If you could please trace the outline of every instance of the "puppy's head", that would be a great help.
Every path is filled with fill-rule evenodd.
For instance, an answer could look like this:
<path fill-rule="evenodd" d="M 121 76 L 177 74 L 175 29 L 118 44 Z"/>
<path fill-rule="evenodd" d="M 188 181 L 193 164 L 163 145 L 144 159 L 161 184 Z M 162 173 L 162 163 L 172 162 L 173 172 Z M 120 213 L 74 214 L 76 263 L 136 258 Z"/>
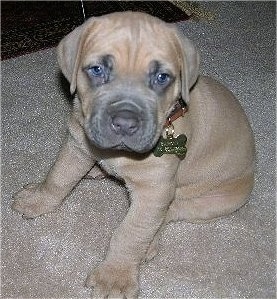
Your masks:
<path fill-rule="evenodd" d="M 77 89 L 85 130 L 92 143 L 101 148 L 134 151 L 140 153 L 148 152 L 153 148 L 162 132 L 164 124 L 174 105 L 181 95 L 187 103 L 189 99 L 189 89 L 195 83 L 198 74 L 199 56 L 191 42 L 184 37 L 180 37 L 175 27 L 149 15 L 141 13 L 127 12 L 112 14 L 90 19 L 65 37 L 58 46 L 58 60 L 63 73 L 70 83 L 72 94 Z"/>

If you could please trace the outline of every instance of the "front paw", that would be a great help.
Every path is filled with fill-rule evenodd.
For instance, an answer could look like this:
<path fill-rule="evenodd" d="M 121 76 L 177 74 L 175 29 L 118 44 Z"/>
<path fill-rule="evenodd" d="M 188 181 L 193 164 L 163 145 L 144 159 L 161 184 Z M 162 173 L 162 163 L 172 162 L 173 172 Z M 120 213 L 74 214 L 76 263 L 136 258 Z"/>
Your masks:
<path fill-rule="evenodd" d="M 42 188 L 40 184 L 31 184 L 26 186 L 20 191 L 13 196 L 15 200 L 11 208 L 22 214 L 26 218 L 34 218 L 43 214 L 48 213 L 54 211 L 60 204 L 62 202 L 44 190 Z"/>
<path fill-rule="evenodd" d="M 138 272 L 137 267 L 129 264 L 124 265 L 120 265 L 107 262 L 103 262 L 103 264 L 96 269 L 87 277 L 86 284 L 87 287 L 94 287 L 93 298 L 137 298 L 138 288 Z"/>

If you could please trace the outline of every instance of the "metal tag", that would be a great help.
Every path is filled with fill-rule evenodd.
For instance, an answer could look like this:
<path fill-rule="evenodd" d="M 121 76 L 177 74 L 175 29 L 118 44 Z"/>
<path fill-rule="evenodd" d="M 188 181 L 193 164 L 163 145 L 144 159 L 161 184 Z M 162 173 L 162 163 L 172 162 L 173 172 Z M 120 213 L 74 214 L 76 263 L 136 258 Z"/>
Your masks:
<path fill-rule="evenodd" d="M 153 153 L 155 157 L 160 157 L 164 154 L 175 154 L 181 158 L 182 160 L 185 156 L 187 151 L 186 145 L 187 137 L 183 134 L 180 135 L 176 137 L 173 136 L 173 134 L 169 134 L 165 139 L 162 135 L 160 138 L 155 148 Z"/>

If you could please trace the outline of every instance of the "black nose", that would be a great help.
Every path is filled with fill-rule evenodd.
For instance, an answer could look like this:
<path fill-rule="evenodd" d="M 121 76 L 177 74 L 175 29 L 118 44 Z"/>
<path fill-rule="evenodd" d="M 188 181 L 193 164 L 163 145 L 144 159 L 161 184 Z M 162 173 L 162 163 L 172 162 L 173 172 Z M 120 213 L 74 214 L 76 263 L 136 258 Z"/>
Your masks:
<path fill-rule="evenodd" d="M 112 118 L 111 127 L 114 132 L 119 135 L 125 136 L 126 135 L 130 136 L 132 135 L 138 130 L 139 126 L 139 120 L 137 116 L 134 112 L 125 110 L 121 111 L 118 111 Z"/>

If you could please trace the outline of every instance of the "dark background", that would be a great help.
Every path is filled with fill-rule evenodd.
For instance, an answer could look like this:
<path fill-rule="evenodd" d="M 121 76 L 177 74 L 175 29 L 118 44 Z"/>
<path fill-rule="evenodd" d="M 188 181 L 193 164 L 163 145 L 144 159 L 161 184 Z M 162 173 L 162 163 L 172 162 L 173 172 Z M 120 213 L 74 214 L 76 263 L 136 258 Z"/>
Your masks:
<path fill-rule="evenodd" d="M 56 46 L 60 39 L 76 27 L 83 23 L 84 20 L 82 10 L 81 1 L 1 1 L 1 59 L 6 59 L 18 56 L 51 47 Z M 188 15 L 169 1 L 83 1 L 84 5 L 86 17 L 97 16 L 117 11 L 124 11 L 129 10 L 146 12 L 150 14 L 158 17 L 168 22 L 174 22 L 186 20 Z"/>

